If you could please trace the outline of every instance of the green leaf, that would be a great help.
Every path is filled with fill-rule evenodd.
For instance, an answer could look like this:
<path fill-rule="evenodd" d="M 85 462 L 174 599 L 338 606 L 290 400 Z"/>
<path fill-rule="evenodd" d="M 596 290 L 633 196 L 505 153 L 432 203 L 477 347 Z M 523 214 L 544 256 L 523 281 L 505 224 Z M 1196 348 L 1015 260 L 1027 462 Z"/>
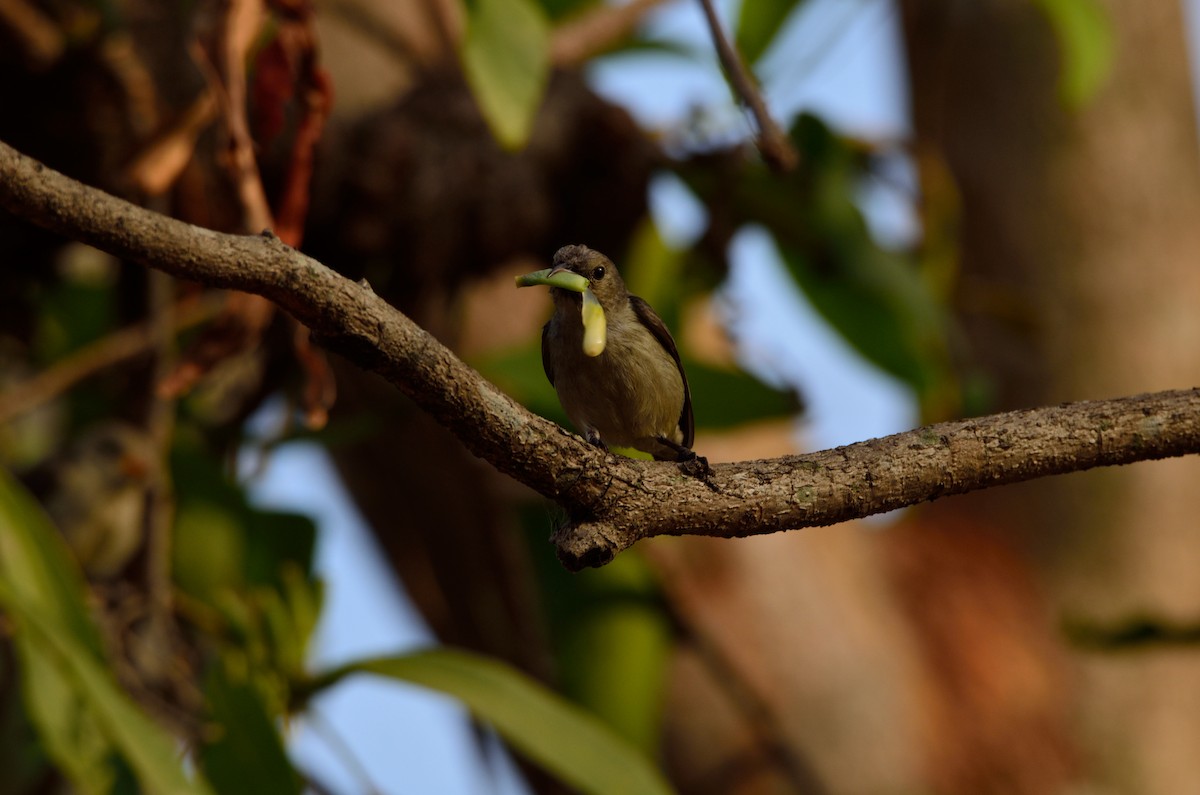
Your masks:
<path fill-rule="evenodd" d="M 602 4 L 602 0 L 538 0 L 538 4 L 549 19 L 558 20 L 578 15 Z"/>
<path fill-rule="evenodd" d="M 267 585 L 280 590 L 283 586 L 281 573 L 286 565 L 295 564 L 303 571 L 310 571 L 316 534 L 315 523 L 303 515 L 257 509 L 249 504 L 244 489 L 229 479 L 216 456 L 196 440 L 177 440 L 171 454 L 172 482 L 176 484 L 177 519 L 173 549 L 173 573 L 176 581 L 185 592 L 210 604 L 220 590 L 247 585 Z"/>
<path fill-rule="evenodd" d="M 572 787 L 586 793 L 621 795 L 656 795 L 672 791 L 661 775 L 634 747 L 611 732 L 597 718 L 579 709 L 527 676 L 497 661 L 460 650 L 436 649 L 401 656 L 360 661 L 329 672 L 315 680 L 306 695 L 328 687 L 353 673 L 371 673 L 439 690 L 462 701 L 476 718 L 492 726 L 511 746 Z"/>
<path fill-rule="evenodd" d="M 47 755 L 74 785 L 84 792 L 104 794 L 110 791 L 115 777 L 113 762 L 114 750 L 76 684 L 67 677 L 55 659 L 43 645 L 30 638 L 28 633 L 20 632 L 14 638 L 18 660 L 23 701 Z"/>
<path fill-rule="evenodd" d="M 38 740 L 37 733 L 19 697 L 0 700 L 0 792 L 24 793 L 33 792 L 39 782 L 45 779 L 49 763 L 47 755 Z M 13 681 L 16 676 L 16 660 L 10 657 L 0 657 L 0 681 Z"/>
<path fill-rule="evenodd" d="M 1071 108 L 1081 108 L 1093 98 L 1109 76 L 1114 56 L 1114 45 L 1111 21 L 1102 4 L 1096 0 L 1036 0 L 1037 5 L 1046 16 L 1058 41 L 1061 52 L 1061 72 L 1059 80 L 1059 94 L 1064 103 Z"/>
<path fill-rule="evenodd" d="M 507 149 L 519 149 L 527 142 L 549 76 L 549 25 L 541 8 L 531 0 L 477 0 L 468 4 L 465 36 L 460 54 L 468 82 L 484 116 L 498 142 Z"/>
<path fill-rule="evenodd" d="M 173 740 L 140 712 L 119 689 L 105 664 L 98 633 L 87 612 L 83 581 L 54 527 L 36 504 L 5 471 L 0 471 L 0 601 L 18 624 L 13 636 L 21 663 L 21 679 L 30 715 L 50 756 L 83 792 L 107 793 L 116 775 L 109 756 L 115 751 L 128 763 L 145 790 L 166 795 L 209 792 L 203 781 L 188 781 L 178 761 Z"/>
<path fill-rule="evenodd" d="M 656 752 L 660 744 L 666 673 L 672 650 L 672 624 L 665 613 L 656 577 L 643 556 L 631 550 L 604 567 L 574 574 L 567 573 L 554 561 L 555 570 L 546 571 L 545 585 L 554 605 L 550 615 L 564 694 L 594 713 L 649 755 Z M 544 516 L 539 533 L 544 540 Z"/>
<path fill-rule="evenodd" d="M 788 17 L 803 0 L 742 0 L 736 28 L 735 40 L 739 51 L 748 63 L 756 63 L 769 47 Z"/>
<path fill-rule="evenodd" d="M 297 795 L 302 791 L 302 781 L 289 761 L 273 718 L 258 689 L 245 679 L 231 675 L 230 669 L 239 667 L 222 662 L 214 666 L 205 688 L 210 714 L 218 728 L 212 740 L 206 743 L 201 753 L 203 770 L 222 795 Z"/>
<path fill-rule="evenodd" d="M 647 217 L 637 228 L 624 262 L 621 267 L 622 276 L 630 293 L 641 297 L 651 304 L 668 323 L 674 319 L 680 295 L 680 288 L 684 269 L 683 252 L 672 248 L 664 241 L 652 219 Z"/>
<path fill-rule="evenodd" d="M 0 585 L 17 599 L 36 608 L 62 629 L 63 634 L 74 637 L 94 660 L 101 659 L 101 642 L 85 606 L 85 586 L 80 572 L 56 529 L 34 501 L 7 472 L 0 470 Z M 83 704 L 82 695 L 51 660 L 42 646 L 32 642 L 20 631 L 13 636 L 20 665 L 22 693 L 28 714 L 48 755 L 77 787 L 86 792 L 105 793 L 112 785 L 111 747 L 97 728 L 93 717 Z"/>
<path fill-rule="evenodd" d="M 816 310 L 863 356 L 924 394 L 937 387 L 942 374 L 937 366 L 944 339 L 940 311 L 923 291 L 917 272 L 900 259 L 885 252 L 862 252 L 859 258 L 836 269 L 812 254 L 792 247 L 781 246 L 780 251 L 789 270 Z"/>
<path fill-rule="evenodd" d="M 242 585 L 245 580 L 245 535 L 235 515 L 230 511 L 206 501 L 187 500 L 179 502 L 172 546 L 172 564 L 175 582 L 184 593 L 209 603 L 224 589 Z"/>
<path fill-rule="evenodd" d="M 748 164 L 733 185 L 719 183 L 701 169 L 681 169 L 681 175 L 707 204 L 728 207 L 726 225 L 760 224 L 772 235 L 788 269 L 815 309 L 866 359 L 909 384 L 923 401 L 936 401 L 953 377 L 949 364 L 949 316 L 931 285 L 924 280 L 915 253 L 884 249 L 874 241 L 855 200 L 862 179 L 868 174 L 869 160 L 860 144 L 840 138 L 816 117 L 800 115 L 790 134 L 802 156 L 802 166 L 781 179 L 758 164 Z M 701 390 L 694 388 L 698 412 L 701 404 Z"/>
<path fill-rule="evenodd" d="M 123 758 L 136 776 L 143 790 L 161 795 L 209 795 L 211 791 L 202 779 L 188 780 L 178 759 L 174 740 L 144 715 L 117 686 L 111 673 L 98 662 L 92 653 L 44 614 L 23 601 L 6 583 L 0 583 L 0 600 L 17 620 L 19 642 L 31 644 L 42 658 L 50 663 L 73 688 L 81 708 L 91 712 L 102 735 Z"/>
<path fill-rule="evenodd" d="M 283 598 L 288 611 L 289 623 L 295 648 L 294 655 L 294 668 L 290 671 L 298 674 L 303 671 L 309 643 L 316 628 L 320 615 L 323 593 L 322 583 L 308 578 L 295 564 L 284 567 L 283 573 Z"/>
<path fill-rule="evenodd" d="M 692 397 L 697 428 L 726 428 L 749 422 L 798 414 L 802 409 L 800 398 L 795 392 L 776 389 L 741 371 L 717 368 L 694 361 L 684 360 Z"/>
<path fill-rule="evenodd" d="M 103 646 L 88 612 L 85 599 L 86 587 L 79 569 L 61 536 L 42 509 L 8 472 L 0 469 L 0 580 L 19 598 L 44 614 L 58 626 L 62 627 L 95 656 L 100 657 Z"/>

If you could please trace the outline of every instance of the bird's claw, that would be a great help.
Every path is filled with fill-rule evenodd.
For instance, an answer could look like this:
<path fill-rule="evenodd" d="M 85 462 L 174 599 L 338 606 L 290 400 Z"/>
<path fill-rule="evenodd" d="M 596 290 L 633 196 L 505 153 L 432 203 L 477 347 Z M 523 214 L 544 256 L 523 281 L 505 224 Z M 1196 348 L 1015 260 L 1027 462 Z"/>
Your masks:
<path fill-rule="evenodd" d="M 603 451 L 608 452 L 607 446 L 601 438 L 599 432 L 594 429 L 588 429 L 585 435 L 585 438 L 588 443 L 598 447 Z"/>
<path fill-rule="evenodd" d="M 713 471 L 706 458 L 693 453 L 689 458 L 681 459 L 678 463 L 680 469 L 684 474 L 700 481 L 713 492 L 720 493 L 721 489 L 713 479 Z"/>

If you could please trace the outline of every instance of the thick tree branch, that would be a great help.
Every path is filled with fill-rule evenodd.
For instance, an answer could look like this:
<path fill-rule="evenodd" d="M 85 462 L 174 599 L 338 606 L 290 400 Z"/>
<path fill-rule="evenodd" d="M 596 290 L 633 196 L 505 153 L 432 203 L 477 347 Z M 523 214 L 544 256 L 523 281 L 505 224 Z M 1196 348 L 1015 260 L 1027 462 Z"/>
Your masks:
<path fill-rule="evenodd" d="M 74 181 L 0 143 L 0 205 L 24 219 L 135 262 L 208 285 L 249 291 L 271 299 L 314 331 L 321 342 L 360 366 L 381 374 L 454 432 L 472 452 L 565 507 L 571 521 L 554 535 L 561 559 L 570 569 L 602 564 L 641 538 L 667 533 L 736 537 L 839 522 L 968 491 L 1089 468 L 1200 452 L 1200 388 L 1111 400 L 1076 403 L 948 423 L 807 455 L 715 466 L 707 480 L 684 475 L 675 465 L 626 459 L 603 452 L 517 404 L 363 284 L 354 283 L 268 235 L 247 237 L 215 233 L 145 210 Z"/>

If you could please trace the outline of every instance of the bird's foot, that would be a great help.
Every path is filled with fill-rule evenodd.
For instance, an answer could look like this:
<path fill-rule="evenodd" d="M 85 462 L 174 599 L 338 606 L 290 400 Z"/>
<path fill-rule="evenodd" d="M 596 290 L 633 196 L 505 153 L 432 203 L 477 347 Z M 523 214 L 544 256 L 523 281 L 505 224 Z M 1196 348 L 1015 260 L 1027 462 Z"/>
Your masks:
<path fill-rule="evenodd" d="M 713 491 L 720 491 L 712 479 L 713 471 L 706 458 L 698 455 L 691 449 L 664 436 L 658 436 L 657 441 L 675 452 L 676 456 L 675 460 L 682 472 L 689 476 L 700 480 Z"/>
<path fill-rule="evenodd" d="M 598 431 L 594 429 L 588 429 L 585 434 L 585 438 L 588 443 L 598 447 L 603 451 L 608 452 L 607 446 L 602 439 Z"/>
<path fill-rule="evenodd" d="M 713 471 L 706 458 L 692 453 L 688 458 L 682 458 L 678 461 L 681 471 L 693 477 L 703 479 L 707 481 L 712 475 Z"/>

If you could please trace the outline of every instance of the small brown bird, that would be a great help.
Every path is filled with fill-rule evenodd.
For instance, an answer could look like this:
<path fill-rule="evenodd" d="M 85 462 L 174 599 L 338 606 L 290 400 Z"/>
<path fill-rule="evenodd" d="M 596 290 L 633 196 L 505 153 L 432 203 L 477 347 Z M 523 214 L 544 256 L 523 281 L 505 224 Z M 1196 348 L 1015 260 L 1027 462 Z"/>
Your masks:
<path fill-rule="evenodd" d="M 697 458 L 693 451 L 694 421 L 689 388 L 676 345 L 665 324 L 646 301 L 629 293 L 615 265 L 604 255 L 579 244 L 561 248 L 554 256 L 552 268 L 519 278 L 517 285 L 550 284 L 555 310 L 542 332 L 542 359 L 545 372 L 570 420 L 592 444 L 637 448 L 659 460 L 690 461 Z"/>
<path fill-rule="evenodd" d="M 113 578 L 121 572 L 142 546 L 145 530 L 147 490 L 160 481 L 163 464 L 149 435 L 142 429 L 124 422 L 110 421 L 89 428 L 49 465 L 50 490 L 45 500 L 47 510 L 88 575 L 95 579 Z"/>

